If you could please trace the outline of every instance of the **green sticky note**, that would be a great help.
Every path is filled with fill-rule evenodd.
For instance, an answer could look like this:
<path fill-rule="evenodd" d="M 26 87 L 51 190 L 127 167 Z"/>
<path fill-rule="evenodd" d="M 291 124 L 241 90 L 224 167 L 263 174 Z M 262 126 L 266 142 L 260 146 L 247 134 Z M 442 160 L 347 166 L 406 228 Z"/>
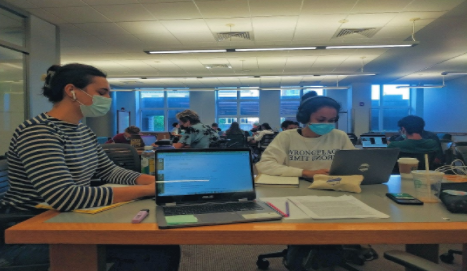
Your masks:
<path fill-rule="evenodd" d="M 193 215 L 180 215 L 176 216 L 166 216 L 165 219 L 166 217 L 167 224 L 172 225 L 184 224 L 189 223 L 193 223 L 198 222 L 198 219 Z"/>

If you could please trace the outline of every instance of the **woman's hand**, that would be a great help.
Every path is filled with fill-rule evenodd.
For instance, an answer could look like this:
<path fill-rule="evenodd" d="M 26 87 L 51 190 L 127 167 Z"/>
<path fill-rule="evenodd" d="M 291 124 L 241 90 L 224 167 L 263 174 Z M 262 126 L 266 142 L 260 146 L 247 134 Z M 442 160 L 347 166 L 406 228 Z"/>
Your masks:
<path fill-rule="evenodd" d="M 313 170 L 315 171 L 309 170 L 303 170 L 302 172 L 302 176 L 308 178 L 314 178 L 312 177 L 316 174 L 321 174 L 328 175 L 329 173 L 329 169 L 320 169 L 318 170 Z"/>

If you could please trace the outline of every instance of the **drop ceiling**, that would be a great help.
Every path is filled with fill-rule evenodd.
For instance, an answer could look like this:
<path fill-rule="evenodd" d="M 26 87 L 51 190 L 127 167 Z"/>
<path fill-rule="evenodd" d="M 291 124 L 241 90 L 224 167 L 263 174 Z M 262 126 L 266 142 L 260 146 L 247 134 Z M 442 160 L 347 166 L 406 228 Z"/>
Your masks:
<path fill-rule="evenodd" d="M 243 86 L 271 87 L 305 85 L 347 85 L 357 82 L 388 83 L 441 83 L 441 72 L 448 70 L 467 70 L 467 1 L 461 0 L 222 0 L 7 0 L 8 3 L 27 11 L 60 27 L 61 57 L 62 63 L 78 62 L 93 65 L 105 71 L 109 77 L 161 77 L 166 79 L 111 80 L 112 86 L 124 88 L 163 87 L 193 87 L 197 88 Z M 415 38 L 420 44 L 412 48 L 320 50 L 263 52 L 209 53 L 175 55 L 148 55 L 143 51 L 154 50 L 177 50 L 284 47 L 354 44 L 383 44 L 412 41 L 412 18 L 419 18 L 415 23 Z M 217 32 L 249 32 L 251 40 L 236 37 L 217 42 Z M 375 28 L 370 35 L 352 34 L 336 37 L 336 33 L 343 29 Z M 377 73 L 373 76 L 306 76 L 290 77 L 290 75 L 353 74 L 360 72 Z M 210 65 L 231 66 L 227 68 L 206 69 Z M 256 76 L 256 78 L 234 78 L 237 76 Z M 447 81 L 457 76 L 446 76 Z"/>

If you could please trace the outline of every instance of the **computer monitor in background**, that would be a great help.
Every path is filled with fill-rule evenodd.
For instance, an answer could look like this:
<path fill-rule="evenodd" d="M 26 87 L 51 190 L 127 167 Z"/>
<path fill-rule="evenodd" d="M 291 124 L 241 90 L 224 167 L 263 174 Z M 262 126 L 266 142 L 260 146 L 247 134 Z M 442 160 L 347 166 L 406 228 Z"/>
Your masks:
<path fill-rule="evenodd" d="M 362 147 L 365 148 L 386 148 L 387 146 L 387 139 L 385 135 L 362 135 L 361 138 Z"/>

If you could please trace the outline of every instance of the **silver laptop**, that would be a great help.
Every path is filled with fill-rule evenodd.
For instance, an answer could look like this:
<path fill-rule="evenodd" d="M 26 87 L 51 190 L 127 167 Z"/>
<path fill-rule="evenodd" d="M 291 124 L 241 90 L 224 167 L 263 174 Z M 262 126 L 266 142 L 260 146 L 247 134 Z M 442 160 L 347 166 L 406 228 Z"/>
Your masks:
<path fill-rule="evenodd" d="M 387 139 L 385 135 L 362 135 L 360 139 L 361 139 L 362 147 L 365 148 L 386 148 L 387 146 Z"/>
<path fill-rule="evenodd" d="M 336 151 L 334 158 L 331 165 L 330 175 L 363 175 L 364 178 L 361 184 L 363 185 L 370 184 L 380 184 L 388 181 L 395 165 L 399 154 L 399 149 L 395 148 L 384 148 L 386 149 L 340 150 Z"/>
<path fill-rule="evenodd" d="M 174 150 L 157 150 L 156 155 L 156 217 L 159 228 L 177 228 L 181 227 L 236 223 L 258 221 L 275 220 L 282 219 L 281 215 L 277 213 L 270 207 L 264 203 L 256 200 L 254 181 L 250 150 L 246 149 L 176 149 Z"/>

